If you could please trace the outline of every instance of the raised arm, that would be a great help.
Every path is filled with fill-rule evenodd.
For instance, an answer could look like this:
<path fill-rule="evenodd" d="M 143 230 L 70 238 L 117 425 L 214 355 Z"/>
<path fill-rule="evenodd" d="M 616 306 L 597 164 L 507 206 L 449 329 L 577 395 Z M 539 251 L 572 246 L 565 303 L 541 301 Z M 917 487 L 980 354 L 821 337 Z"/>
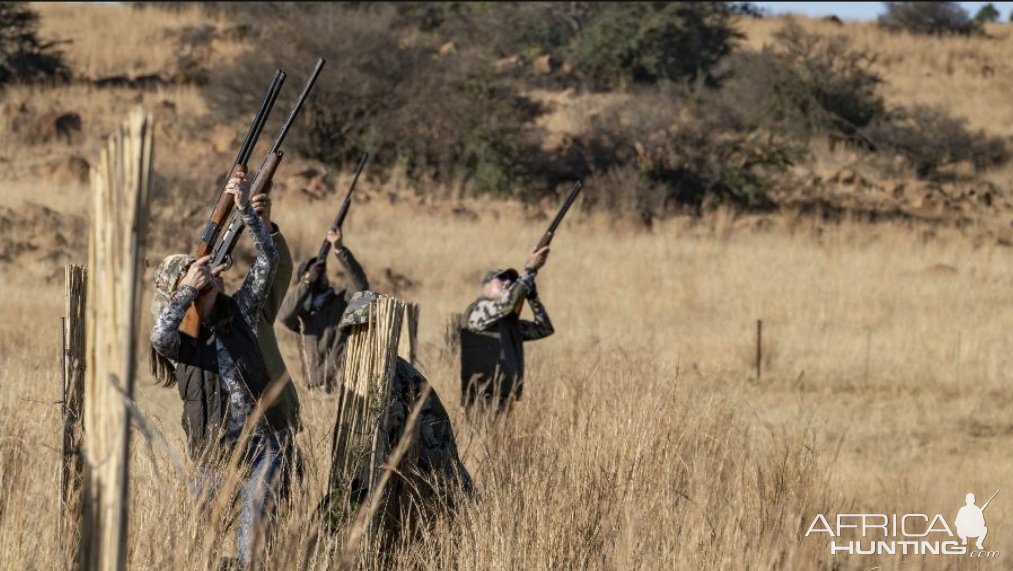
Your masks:
<path fill-rule="evenodd" d="M 181 285 L 173 295 L 155 321 L 150 336 L 151 346 L 161 355 L 169 359 L 177 359 L 180 345 L 180 336 L 178 329 L 187 310 L 197 297 L 198 291 L 195 287 L 188 285 Z"/>
<path fill-rule="evenodd" d="M 517 281 L 511 285 L 506 295 L 499 300 L 481 299 L 476 303 L 467 318 L 468 328 L 473 331 L 484 331 L 501 319 L 512 313 L 523 300 L 532 286 L 535 273 L 526 269 Z"/>
<path fill-rule="evenodd" d="M 536 294 L 528 298 L 529 304 L 534 316 L 534 321 L 524 320 L 520 320 L 520 326 L 521 336 L 524 341 L 531 341 L 541 339 L 549 336 L 554 333 L 554 328 L 544 306 Z"/>
<path fill-rule="evenodd" d="M 252 329 L 256 329 L 257 316 L 266 300 L 272 284 L 273 276 L 278 260 L 278 254 L 267 228 L 263 224 L 249 201 L 245 201 L 240 207 L 240 213 L 244 223 L 249 230 L 256 249 L 256 259 L 238 292 L 233 297 L 239 307 L 243 317 Z"/>
<path fill-rule="evenodd" d="M 336 256 L 346 270 L 350 286 L 349 293 L 352 293 L 369 289 L 369 285 L 367 277 L 362 267 L 349 249 L 345 247 L 334 250 Z"/>
<path fill-rule="evenodd" d="M 326 238 L 339 261 L 347 273 L 350 287 L 348 288 L 347 295 L 350 295 L 356 292 L 369 289 L 368 280 L 362 267 L 352 253 L 343 243 L 343 234 L 341 228 L 330 228 L 327 233 Z"/>
<path fill-rule="evenodd" d="M 281 305 L 279 311 L 278 318 L 285 327 L 296 333 L 300 333 L 300 317 L 302 317 L 304 312 L 303 308 L 306 300 L 311 293 L 310 286 L 300 278 L 296 285 L 290 288 Z"/>

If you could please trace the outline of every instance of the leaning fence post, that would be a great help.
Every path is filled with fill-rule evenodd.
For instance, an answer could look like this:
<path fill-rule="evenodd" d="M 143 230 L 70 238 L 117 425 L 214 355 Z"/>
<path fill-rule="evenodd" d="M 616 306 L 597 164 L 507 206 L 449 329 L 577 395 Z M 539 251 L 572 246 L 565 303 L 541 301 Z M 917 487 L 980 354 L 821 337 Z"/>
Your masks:
<path fill-rule="evenodd" d="M 82 265 L 67 265 L 65 269 L 65 315 L 61 319 L 62 411 L 62 445 L 60 491 L 60 512 L 59 531 L 65 556 L 80 549 L 78 527 L 81 515 L 80 496 L 83 467 L 81 447 L 84 436 L 82 409 L 84 394 L 86 270 Z"/>
<path fill-rule="evenodd" d="M 135 367 L 137 284 L 143 252 L 143 238 L 146 228 L 152 145 L 152 120 L 143 111 L 137 110 L 112 135 L 91 173 L 93 201 L 89 242 L 89 256 L 84 417 L 87 437 L 83 453 L 86 461 L 83 533 L 90 535 L 80 554 L 79 563 L 85 569 L 122 570 L 126 565 L 129 482 L 130 421 L 127 399 L 132 397 Z"/>

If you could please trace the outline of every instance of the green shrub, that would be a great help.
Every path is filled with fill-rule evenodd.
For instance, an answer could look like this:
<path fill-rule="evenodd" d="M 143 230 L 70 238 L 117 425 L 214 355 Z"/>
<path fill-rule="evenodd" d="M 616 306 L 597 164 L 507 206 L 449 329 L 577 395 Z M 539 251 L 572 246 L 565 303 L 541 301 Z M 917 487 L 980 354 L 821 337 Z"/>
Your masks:
<path fill-rule="evenodd" d="M 712 68 L 733 50 L 735 42 L 743 36 L 734 26 L 735 11 L 729 4 L 722 2 L 694 2 L 690 3 L 597 3 L 593 16 L 568 45 L 567 54 L 576 71 L 599 85 L 609 85 L 637 83 L 654 83 L 660 80 L 684 81 L 702 78 L 713 84 L 716 79 L 711 73 Z"/>
<path fill-rule="evenodd" d="M 992 23 L 997 22 L 1000 16 L 1000 13 L 992 3 L 987 3 L 980 8 L 974 17 L 974 21 L 981 23 Z"/>
<path fill-rule="evenodd" d="M 62 55 L 55 48 L 58 42 L 43 42 L 38 36 L 38 15 L 24 2 L 0 2 L 0 87 L 10 83 L 27 83 L 44 81 L 65 80 L 69 77 L 69 71 L 63 61 Z"/>
<path fill-rule="evenodd" d="M 865 52 L 852 49 L 848 38 L 838 35 L 826 36 L 807 32 L 795 23 L 790 23 L 774 34 L 775 44 L 766 47 L 758 56 L 747 56 L 737 60 L 729 90 L 740 89 L 744 95 L 742 106 L 762 106 L 757 113 L 766 124 L 807 138 L 817 134 L 852 141 L 861 128 L 869 124 L 885 112 L 884 103 L 876 88 L 882 79 L 871 69 L 875 58 Z"/>
<path fill-rule="evenodd" d="M 980 21 L 972 20 L 968 12 L 956 2 L 884 2 L 885 12 L 878 19 L 880 25 L 892 31 L 904 31 L 916 34 L 940 35 L 970 35 L 982 33 L 983 29 Z"/>
<path fill-rule="evenodd" d="M 516 86 L 492 73 L 489 58 L 477 50 L 463 48 L 453 55 L 440 56 L 438 39 L 425 37 L 412 44 L 401 43 L 398 33 L 398 6 L 378 5 L 362 9 L 347 5 L 316 5 L 297 9 L 280 5 L 267 26 L 256 19 L 250 21 L 254 34 L 274 43 L 273 50 L 253 51 L 237 59 L 233 65 L 212 71 L 207 95 L 219 117 L 237 117 L 237 109 L 249 114 L 257 105 L 260 89 L 251 89 L 251 69 L 263 70 L 265 85 L 269 75 L 266 71 L 280 66 L 290 74 L 284 94 L 292 94 L 318 55 L 329 60 L 290 139 L 289 149 L 333 165 L 353 164 L 364 149 L 372 154 L 375 167 L 407 166 L 408 175 L 421 180 L 462 181 L 474 191 L 511 194 L 528 183 L 523 165 L 529 138 L 526 134 L 539 108 L 518 93 Z M 283 95 L 278 104 L 284 109 L 294 95 Z"/>
<path fill-rule="evenodd" d="M 778 135 L 754 124 L 738 108 L 729 105 L 723 94 L 699 87 L 662 86 L 640 94 L 633 100 L 615 105 L 602 114 L 582 142 L 589 171 L 605 172 L 628 165 L 636 165 L 642 175 L 654 184 L 645 186 L 653 193 L 663 192 L 662 198 L 655 197 L 652 202 L 658 216 L 684 210 L 699 212 L 720 204 L 732 204 L 748 208 L 765 208 L 771 205 L 767 194 L 773 181 L 794 161 L 804 156 L 804 147 L 791 138 Z M 599 189 L 591 192 L 612 192 L 616 189 Z M 598 196 L 598 202 L 608 202 Z"/>
<path fill-rule="evenodd" d="M 899 109 L 883 119 L 863 129 L 863 136 L 881 151 L 894 152 L 904 157 L 922 178 L 936 178 L 942 175 L 941 169 L 966 162 L 978 171 L 1003 165 L 1009 161 L 1010 155 L 1004 139 L 988 135 L 982 130 L 975 132 L 968 130 L 964 121 L 950 116 L 942 110 L 923 106 L 916 106 L 909 109 Z"/>

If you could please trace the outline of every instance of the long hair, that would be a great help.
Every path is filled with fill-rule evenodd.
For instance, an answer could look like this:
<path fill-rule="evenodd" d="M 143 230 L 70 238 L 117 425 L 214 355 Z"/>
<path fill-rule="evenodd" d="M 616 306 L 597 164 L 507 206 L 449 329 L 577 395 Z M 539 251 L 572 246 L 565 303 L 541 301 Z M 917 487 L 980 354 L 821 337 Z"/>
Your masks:
<path fill-rule="evenodd" d="M 175 368 L 170 360 L 160 354 L 151 346 L 149 346 L 149 369 L 154 377 L 157 384 L 161 384 L 164 387 L 171 387 L 176 384 Z"/>

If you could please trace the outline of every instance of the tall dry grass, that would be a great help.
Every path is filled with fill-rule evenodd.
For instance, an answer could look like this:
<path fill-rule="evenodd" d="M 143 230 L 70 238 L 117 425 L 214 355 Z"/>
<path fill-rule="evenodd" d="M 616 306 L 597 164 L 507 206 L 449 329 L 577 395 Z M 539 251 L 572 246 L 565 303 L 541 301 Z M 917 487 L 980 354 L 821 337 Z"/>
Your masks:
<path fill-rule="evenodd" d="M 367 545 L 364 568 L 786 568 L 891 566 L 902 559 L 830 558 L 825 540 L 801 537 L 814 514 L 869 510 L 955 514 L 965 493 L 1001 487 L 1013 474 L 1002 453 L 1013 437 L 1006 415 L 1011 352 L 1004 330 L 1013 318 L 1006 294 L 1012 275 L 1004 249 L 973 246 L 953 234 L 928 238 L 901 226 L 778 227 L 755 232 L 730 219 L 711 228 L 674 221 L 649 234 L 611 227 L 602 220 L 567 221 L 539 284 L 558 334 L 530 346 L 528 389 L 515 414 L 504 425 L 471 424 L 459 413 L 455 362 L 442 351 L 444 318 L 470 302 L 485 267 L 520 262 L 542 226 L 509 209 L 475 205 L 480 220 L 453 219 L 439 212 L 376 201 L 356 205 L 348 222 L 347 240 L 371 274 L 390 266 L 419 282 L 408 298 L 422 305 L 421 364 L 452 416 L 462 454 L 477 483 L 478 495 L 453 518 L 430 519 L 414 541 L 377 555 L 378 543 Z M 21 282 L 14 275 L 0 293 L 7 317 L 0 325 L 0 365 L 3 513 L 0 549 L 6 567 L 31 568 L 55 549 L 58 390 L 57 319 L 62 302 L 60 289 Z M 130 560 L 134 568 L 206 568 L 235 549 L 233 529 L 196 526 L 200 512 L 171 458 L 184 456 L 178 396 L 141 378 L 137 400 L 156 441 L 135 445 Z M 335 399 L 301 390 L 307 427 L 298 439 L 308 456 L 307 476 L 278 528 L 269 556 L 273 568 L 296 568 L 309 553 L 309 568 L 326 568 L 339 555 L 311 545 L 311 511 L 322 492 Z M 299 257 L 313 252 L 329 216 L 325 209 L 280 196 L 275 216 Z M 1004 529 L 1010 508 L 999 500 L 989 508 L 989 548 L 1007 552 L 1012 545 Z M 758 382 L 753 375 L 754 320 L 764 320 L 764 371 Z M 290 369 L 298 375 L 297 341 L 293 333 L 277 331 Z M 945 562 L 912 556 L 904 568 L 937 568 Z"/>

